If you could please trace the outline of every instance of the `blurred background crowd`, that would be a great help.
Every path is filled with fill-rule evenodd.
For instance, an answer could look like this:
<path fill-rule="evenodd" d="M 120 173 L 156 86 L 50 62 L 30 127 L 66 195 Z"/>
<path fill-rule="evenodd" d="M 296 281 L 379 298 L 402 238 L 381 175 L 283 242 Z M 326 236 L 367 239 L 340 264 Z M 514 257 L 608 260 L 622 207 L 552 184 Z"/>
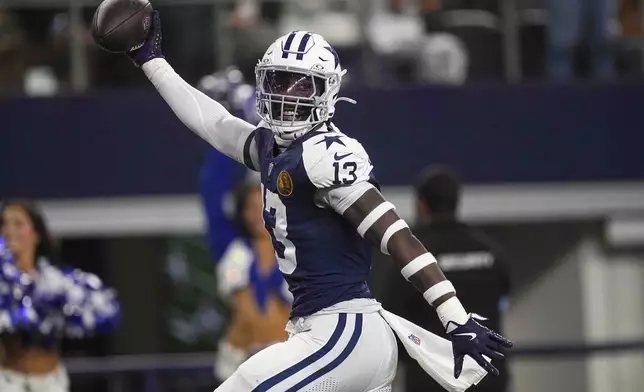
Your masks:
<path fill-rule="evenodd" d="M 353 71 L 353 82 L 374 85 L 389 85 L 401 83 L 440 83 L 461 84 L 467 82 L 538 81 L 613 80 L 638 78 L 642 74 L 640 1 L 636 0 L 509 0 L 330 0 L 326 1 L 230 0 L 223 1 L 193 0 L 189 2 L 162 0 L 155 6 L 164 16 L 164 28 L 167 37 L 165 50 L 172 59 L 174 67 L 191 82 L 216 69 L 232 64 L 237 64 L 247 78 L 251 77 L 256 59 L 275 38 L 289 31 L 303 29 L 320 32 L 337 47 L 345 65 Z M 147 84 L 143 77 L 133 73 L 124 59 L 102 53 L 92 42 L 89 30 L 95 1 L 18 1 L 6 0 L 0 11 L 1 92 L 43 95 L 92 89 L 134 88 Z"/>
<path fill-rule="evenodd" d="M 473 392 L 644 392 L 644 118 L 641 107 L 644 102 L 644 0 L 152 0 L 163 19 L 164 54 L 178 73 L 240 117 L 254 123 L 254 65 L 272 41 L 291 30 L 316 31 L 334 45 L 347 72 L 346 94 L 358 101 L 357 107 L 341 106 L 336 116 L 337 126 L 366 145 L 384 193 L 436 257 L 467 308 L 490 318 L 489 323 L 517 343 L 499 379 L 487 380 Z M 0 200 L 30 198 L 40 206 L 53 237 L 59 261 L 95 274 L 118 293 L 121 321 L 113 332 L 88 339 L 65 341 L 58 347 L 73 391 L 158 392 L 211 390 L 250 354 L 283 338 L 290 300 L 276 267 L 270 241 L 262 225 L 257 178 L 187 131 L 126 56 L 104 53 L 93 43 L 90 31 L 96 0 L 0 0 Z M 434 313 L 400 276 L 386 257 L 375 251 L 370 288 L 387 309 L 440 334 Z M 413 361 L 402 355 L 395 392 L 440 391 Z M 0 351 L 0 367 L 12 368 Z"/>

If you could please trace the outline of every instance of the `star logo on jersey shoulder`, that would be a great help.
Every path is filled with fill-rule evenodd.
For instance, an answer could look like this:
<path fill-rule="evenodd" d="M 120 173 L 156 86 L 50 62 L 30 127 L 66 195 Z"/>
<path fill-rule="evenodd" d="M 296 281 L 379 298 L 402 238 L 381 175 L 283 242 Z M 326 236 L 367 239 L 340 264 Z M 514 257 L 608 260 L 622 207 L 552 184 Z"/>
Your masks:
<path fill-rule="evenodd" d="M 339 135 L 335 136 L 324 136 L 324 139 L 323 139 L 318 142 L 314 144 L 318 145 L 316 144 L 326 143 L 326 149 L 328 150 L 333 143 L 337 143 L 343 146 L 346 146 L 342 140 L 339 138 L 343 137 Z"/>

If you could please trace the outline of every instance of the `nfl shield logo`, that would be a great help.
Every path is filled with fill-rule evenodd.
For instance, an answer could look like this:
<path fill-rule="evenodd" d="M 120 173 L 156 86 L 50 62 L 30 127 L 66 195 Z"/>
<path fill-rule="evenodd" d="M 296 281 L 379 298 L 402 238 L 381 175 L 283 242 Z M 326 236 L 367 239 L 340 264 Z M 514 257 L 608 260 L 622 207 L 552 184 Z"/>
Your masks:
<path fill-rule="evenodd" d="M 408 336 L 409 340 L 410 340 L 417 345 L 420 345 L 421 341 L 418 337 L 413 334 L 411 334 Z"/>

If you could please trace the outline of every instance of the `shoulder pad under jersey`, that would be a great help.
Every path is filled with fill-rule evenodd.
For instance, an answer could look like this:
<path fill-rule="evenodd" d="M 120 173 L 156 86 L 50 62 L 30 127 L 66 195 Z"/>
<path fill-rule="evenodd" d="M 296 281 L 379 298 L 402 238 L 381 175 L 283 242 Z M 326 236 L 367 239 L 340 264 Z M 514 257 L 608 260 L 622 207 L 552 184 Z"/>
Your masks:
<path fill-rule="evenodd" d="M 323 189 L 332 187 L 345 186 L 371 180 L 373 166 L 366 151 L 358 141 L 345 135 L 338 131 L 331 131 L 316 135 L 307 140 L 303 144 L 302 158 L 305 170 L 311 183 L 317 188 Z"/>

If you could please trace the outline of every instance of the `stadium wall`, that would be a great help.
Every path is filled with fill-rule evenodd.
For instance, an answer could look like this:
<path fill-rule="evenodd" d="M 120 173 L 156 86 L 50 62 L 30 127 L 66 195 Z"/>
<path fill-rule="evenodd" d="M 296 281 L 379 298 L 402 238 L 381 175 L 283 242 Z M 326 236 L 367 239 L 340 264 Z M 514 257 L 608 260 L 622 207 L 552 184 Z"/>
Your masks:
<path fill-rule="evenodd" d="M 362 90 L 347 93 L 359 101 L 359 105 L 339 107 L 336 122 L 346 133 L 359 139 L 367 148 L 376 167 L 376 176 L 384 186 L 407 186 L 424 166 L 438 162 L 452 165 L 468 184 L 580 182 L 597 181 L 628 181 L 644 179 L 644 155 L 640 152 L 644 141 L 644 120 L 639 103 L 644 101 L 644 86 L 514 87 L 484 87 L 461 88 L 415 88 L 388 90 Z M 210 147 L 185 129 L 156 93 L 147 91 L 38 99 L 0 99 L 1 136 L 0 154 L 0 199 L 17 195 L 42 199 L 146 195 L 182 195 L 196 192 L 198 171 Z"/>

